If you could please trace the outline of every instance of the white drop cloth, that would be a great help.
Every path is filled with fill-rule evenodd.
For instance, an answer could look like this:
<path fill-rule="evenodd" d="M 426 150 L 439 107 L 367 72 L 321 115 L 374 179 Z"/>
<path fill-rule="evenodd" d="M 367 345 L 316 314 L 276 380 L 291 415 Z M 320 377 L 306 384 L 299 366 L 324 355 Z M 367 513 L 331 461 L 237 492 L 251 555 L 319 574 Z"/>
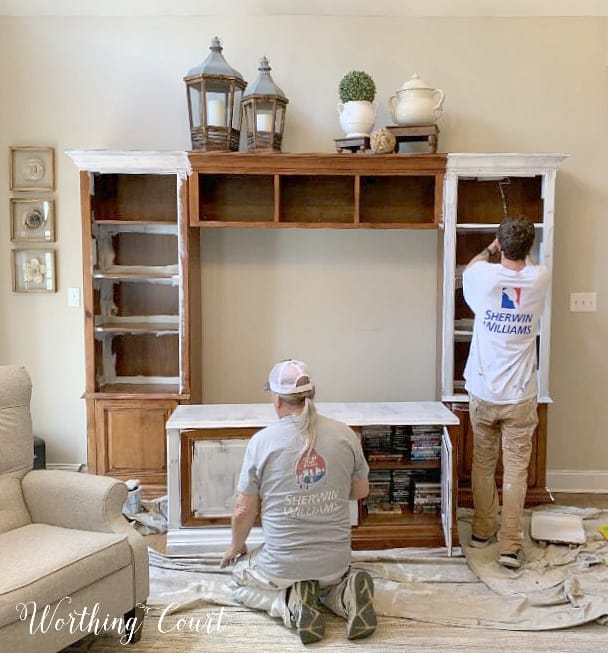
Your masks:
<path fill-rule="evenodd" d="M 544 630 L 569 627 L 592 621 L 608 622 L 608 542 L 599 534 L 598 525 L 608 523 L 608 512 L 567 507 L 543 506 L 537 509 L 579 513 L 583 519 L 588 541 L 582 546 L 550 545 L 543 547 L 527 538 L 524 546 L 527 562 L 519 571 L 508 570 L 496 564 L 497 544 L 478 550 L 465 545 L 470 539 L 470 510 L 459 510 L 459 531 L 464 553 L 450 558 L 444 549 L 416 548 L 353 552 L 353 567 L 366 569 L 373 574 L 376 589 L 374 601 L 378 614 L 446 625 L 516 630 Z M 233 606 L 229 592 L 230 570 L 219 569 L 220 556 L 169 557 L 150 550 L 151 593 L 148 604 L 156 609 L 171 612 L 181 611 L 208 603 Z M 529 535 L 529 511 L 526 520 L 526 530 Z"/>

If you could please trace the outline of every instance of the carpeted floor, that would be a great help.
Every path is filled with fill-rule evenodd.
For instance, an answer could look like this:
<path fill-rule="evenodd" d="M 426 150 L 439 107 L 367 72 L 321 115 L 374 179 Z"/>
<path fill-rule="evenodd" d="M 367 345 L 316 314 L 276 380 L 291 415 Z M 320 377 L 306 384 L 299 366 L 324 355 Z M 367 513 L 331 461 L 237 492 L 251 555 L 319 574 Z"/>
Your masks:
<path fill-rule="evenodd" d="M 486 652 L 503 651 L 507 653 L 586 653 L 606 650 L 608 639 L 608 627 L 595 623 L 559 630 L 537 631 L 500 630 L 481 628 L 464 628 L 393 617 L 380 617 L 377 632 L 369 639 L 350 642 L 344 637 L 344 622 L 331 614 L 327 614 L 326 636 L 322 642 L 304 647 L 296 635 L 265 614 L 240 608 L 203 605 L 185 611 L 159 616 L 159 609 L 147 615 L 140 642 L 125 649 L 118 635 L 112 632 L 99 637 L 88 637 L 65 651 L 71 653 L 117 653 L 121 651 L 160 653 L 247 653 L 260 650 L 265 653 L 311 650 L 354 651 L 399 651 Z M 467 594 L 463 585 L 463 597 Z"/>
<path fill-rule="evenodd" d="M 366 640 L 348 641 L 344 635 L 344 622 L 331 614 L 327 615 L 326 637 L 321 642 L 307 646 L 302 645 L 296 635 L 266 615 L 237 608 L 224 608 L 218 627 L 219 608 L 213 607 L 169 616 L 160 623 L 157 617 L 147 617 L 140 643 L 124 648 L 114 634 L 96 638 L 87 638 L 80 646 L 71 648 L 70 653 L 116 653 L 128 651 L 136 653 L 250 653 L 258 651 L 262 653 L 283 653 L 308 650 L 330 650 L 335 653 L 351 651 L 387 653 L 408 651 L 412 652 L 427 651 L 485 653 L 502 651 L 506 653 L 586 653 L 605 651 L 608 638 L 608 630 L 603 626 L 591 624 L 568 630 L 536 632 L 516 632 L 448 627 L 395 618 L 380 618 L 377 632 Z M 177 630 L 177 623 L 181 618 L 183 630 Z M 196 632 L 197 624 L 202 632 Z M 212 624 L 208 633 L 207 624 Z"/>

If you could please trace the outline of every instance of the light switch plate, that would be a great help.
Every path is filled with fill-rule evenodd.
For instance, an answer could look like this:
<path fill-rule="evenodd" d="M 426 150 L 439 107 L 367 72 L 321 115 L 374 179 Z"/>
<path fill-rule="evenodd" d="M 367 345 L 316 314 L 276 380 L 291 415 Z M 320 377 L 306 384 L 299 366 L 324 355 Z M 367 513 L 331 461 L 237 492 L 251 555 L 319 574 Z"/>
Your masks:
<path fill-rule="evenodd" d="M 80 307 L 81 303 L 80 296 L 80 288 L 67 288 L 67 303 L 68 307 Z"/>
<path fill-rule="evenodd" d="M 594 312 L 597 310 L 596 305 L 596 292 L 587 292 L 585 293 L 571 293 L 570 298 L 570 312 Z"/>

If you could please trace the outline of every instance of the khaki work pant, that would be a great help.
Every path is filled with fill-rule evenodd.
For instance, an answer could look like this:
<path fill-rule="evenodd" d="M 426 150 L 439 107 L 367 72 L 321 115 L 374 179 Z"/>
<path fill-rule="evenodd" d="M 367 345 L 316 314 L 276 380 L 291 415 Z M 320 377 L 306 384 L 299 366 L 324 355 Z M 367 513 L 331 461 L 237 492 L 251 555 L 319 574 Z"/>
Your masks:
<path fill-rule="evenodd" d="M 472 531 L 475 536 L 485 539 L 497 536 L 501 553 L 516 553 L 523 543 L 523 511 L 527 488 L 528 467 L 532 448 L 532 437 L 538 422 L 536 397 L 516 404 L 493 404 L 470 395 L 470 418 L 474 436 L 472 483 L 474 510 Z M 495 474 L 501 445 L 503 468 L 502 501 L 502 517 L 500 529 L 497 534 L 499 502 Z"/>

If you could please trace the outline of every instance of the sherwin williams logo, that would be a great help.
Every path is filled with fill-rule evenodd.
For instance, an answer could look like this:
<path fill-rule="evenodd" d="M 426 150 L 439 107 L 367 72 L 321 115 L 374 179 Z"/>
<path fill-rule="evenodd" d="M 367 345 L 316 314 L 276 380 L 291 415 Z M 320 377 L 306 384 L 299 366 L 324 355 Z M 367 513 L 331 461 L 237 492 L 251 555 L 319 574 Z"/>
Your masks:
<path fill-rule="evenodd" d="M 521 299 L 521 288 L 517 287 L 512 287 L 508 288 L 502 288 L 501 303 L 501 308 L 506 309 L 515 309 L 519 307 Z"/>
<path fill-rule="evenodd" d="M 326 475 L 326 464 L 324 458 L 313 449 L 309 456 L 301 458 L 296 468 L 296 474 L 298 485 L 303 488 L 309 489 Z"/>

